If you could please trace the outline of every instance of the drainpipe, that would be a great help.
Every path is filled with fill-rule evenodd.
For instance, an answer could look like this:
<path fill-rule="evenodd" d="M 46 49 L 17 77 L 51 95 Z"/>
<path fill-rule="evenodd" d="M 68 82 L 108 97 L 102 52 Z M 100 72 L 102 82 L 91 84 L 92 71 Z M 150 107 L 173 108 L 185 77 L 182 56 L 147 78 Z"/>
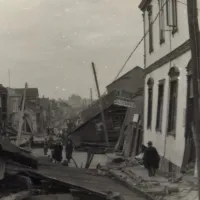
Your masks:
<path fill-rule="evenodd" d="M 144 39 L 144 69 L 146 69 L 146 44 L 145 31 L 146 24 L 145 17 L 145 13 L 144 11 L 142 15 L 143 19 L 143 25 Z"/>
<path fill-rule="evenodd" d="M 146 26 L 145 13 L 145 12 L 142 13 L 143 21 L 143 25 L 144 43 L 143 42 L 144 46 L 144 69 L 146 69 L 146 35 L 145 37 L 146 29 L 145 30 Z M 145 114 L 145 109 L 143 109 L 143 140 L 142 138 L 144 144 L 144 132 L 145 126 L 144 128 Z M 144 87 L 143 100 L 143 108 L 145 105 L 145 77 L 144 79 L 144 85 L 143 89 Z"/>
<path fill-rule="evenodd" d="M 168 119 L 167 122 L 165 131 L 166 135 L 165 133 L 164 144 L 164 149 L 163 156 L 166 160 L 166 154 L 167 140 L 168 134 L 167 136 L 168 126 Z M 167 31 L 169 34 L 169 53 L 173 52 L 172 51 L 172 30 L 164 30 Z M 170 59 L 169 65 L 170 69 L 172 66 L 172 62 Z M 168 108 L 167 109 L 168 111 Z M 167 116 L 168 118 L 168 115 Z"/>

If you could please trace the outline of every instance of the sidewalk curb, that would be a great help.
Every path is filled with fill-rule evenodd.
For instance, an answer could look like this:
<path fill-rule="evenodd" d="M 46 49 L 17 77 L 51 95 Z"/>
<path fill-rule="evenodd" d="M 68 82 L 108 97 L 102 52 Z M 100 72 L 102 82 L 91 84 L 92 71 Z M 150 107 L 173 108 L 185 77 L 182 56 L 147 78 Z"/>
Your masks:
<path fill-rule="evenodd" d="M 118 181 L 123 185 L 131 190 L 140 194 L 146 198 L 148 200 L 156 200 L 156 197 L 151 196 L 153 195 L 148 194 L 140 189 L 140 188 L 131 184 L 126 181 L 121 177 L 114 172 L 112 170 L 108 169 L 107 173 L 108 172 Z"/>

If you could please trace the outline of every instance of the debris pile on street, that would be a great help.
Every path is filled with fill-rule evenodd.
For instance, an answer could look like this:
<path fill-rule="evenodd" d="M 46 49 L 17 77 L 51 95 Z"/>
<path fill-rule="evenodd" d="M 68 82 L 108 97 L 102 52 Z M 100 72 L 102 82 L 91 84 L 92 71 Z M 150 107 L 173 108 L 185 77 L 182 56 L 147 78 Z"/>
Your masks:
<path fill-rule="evenodd" d="M 74 199 L 78 200 L 85 199 L 95 199 L 99 200 L 110 199 L 122 200 L 123 199 L 127 200 L 133 197 L 141 199 L 146 199 L 143 195 L 136 193 L 132 191 L 106 176 L 106 174 L 98 169 L 93 170 L 89 169 L 67 167 L 60 164 L 55 164 L 49 161 L 48 156 L 38 157 L 37 159 L 29 152 L 11 143 L 6 139 L 1 138 L 0 142 L 1 156 L 0 162 L 1 166 L 0 189 L 0 200 L 20 200 L 24 199 L 28 200 L 53 199 L 65 199 L 70 200 Z"/>
<path fill-rule="evenodd" d="M 136 160 L 123 158 L 120 156 L 112 156 L 107 164 L 99 167 L 102 171 L 108 174 L 112 178 L 117 180 L 127 187 L 142 194 L 145 194 L 147 198 L 152 199 L 166 199 L 164 200 L 171 199 L 182 199 L 187 200 L 191 199 L 191 195 L 197 196 L 197 186 L 194 181 L 191 183 L 188 178 L 180 178 L 175 180 L 175 181 L 170 178 L 167 178 L 160 175 L 156 175 L 155 177 L 149 177 L 147 172 L 144 167 L 138 164 Z"/>

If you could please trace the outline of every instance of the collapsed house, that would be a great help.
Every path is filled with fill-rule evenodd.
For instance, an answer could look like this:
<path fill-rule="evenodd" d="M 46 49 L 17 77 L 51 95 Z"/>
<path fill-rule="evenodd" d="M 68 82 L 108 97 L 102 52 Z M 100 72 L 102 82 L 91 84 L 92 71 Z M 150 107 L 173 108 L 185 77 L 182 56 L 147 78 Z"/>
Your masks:
<path fill-rule="evenodd" d="M 26 97 L 23 122 L 23 126 L 22 130 L 27 133 L 43 133 L 46 128 L 49 124 L 48 125 L 49 119 L 49 112 L 50 107 L 49 100 L 48 98 L 39 98 L 39 93 L 37 88 L 27 88 L 26 91 Z M 20 116 L 20 112 L 22 104 L 22 101 L 24 93 L 24 89 L 18 88 L 16 89 L 8 88 L 7 107 L 8 122 L 16 131 L 18 128 Z"/>
<path fill-rule="evenodd" d="M 38 90 L 37 88 L 27 88 L 26 95 L 26 100 L 24 114 L 25 115 L 24 120 L 23 127 L 23 131 L 32 133 L 37 132 L 38 128 L 37 123 L 39 121 L 38 116 L 39 110 L 38 112 L 37 103 L 37 99 L 39 95 Z M 9 123 L 16 129 L 18 129 L 19 122 L 20 116 L 20 112 L 22 104 L 22 101 L 24 93 L 24 89 L 14 89 L 8 88 L 8 111 L 7 111 L 9 118 Z"/>
<path fill-rule="evenodd" d="M 117 143 L 115 147 L 115 151 L 119 151 L 120 152 L 126 157 L 131 157 L 129 156 L 135 157 L 140 152 L 142 143 L 143 143 L 143 94 L 143 88 L 139 88 L 137 92 L 132 96 L 132 98 L 135 103 L 135 108 L 128 108 L 124 120 L 123 124 L 121 128 L 120 135 Z"/>
<path fill-rule="evenodd" d="M 139 67 L 136 67 L 131 70 L 107 86 L 108 93 L 101 97 L 108 134 L 109 143 L 112 145 L 115 145 L 119 137 L 121 128 L 123 124 L 128 108 L 134 108 L 138 106 L 138 100 L 140 103 L 141 99 L 135 99 L 134 102 L 132 98 L 139 88 L 143 87 L 143 83 L 144 79 L 143 69 Z M 83 111 L 81 113 L 81 119 L 83 123 L 75 129 L 72 133 L 72 138 L 75 144 L 88 143 L 105 143 L 105 138 L 101 116 L 101 111 L 99 105 L 99 100 L 93 102 L 93 104 Z"/>

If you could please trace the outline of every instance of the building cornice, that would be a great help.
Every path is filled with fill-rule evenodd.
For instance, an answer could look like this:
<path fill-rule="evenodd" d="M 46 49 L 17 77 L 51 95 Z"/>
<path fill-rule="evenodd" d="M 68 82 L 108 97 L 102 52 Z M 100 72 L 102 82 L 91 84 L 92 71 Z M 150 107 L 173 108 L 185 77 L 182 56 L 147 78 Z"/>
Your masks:
<path fill-rule="evenodd" d="M 146 8 L 148 4 L 149 5 L 150 4 L 152 0 L 142 0 L 140 4 L 139 5 L 139 10 L 140 8 L 143 12 Z"/>
<path fill-rule="evenodd" d="M 190 50 L 190 40 L 188 40 L 181 45 L 165 56 L 155 62 L 149 66 L 145 69 L 144 70 L 145 75 L 149 74 L 150 73 L 164 65 L 169 62 L 177 58 L 185 53 Z"/>

